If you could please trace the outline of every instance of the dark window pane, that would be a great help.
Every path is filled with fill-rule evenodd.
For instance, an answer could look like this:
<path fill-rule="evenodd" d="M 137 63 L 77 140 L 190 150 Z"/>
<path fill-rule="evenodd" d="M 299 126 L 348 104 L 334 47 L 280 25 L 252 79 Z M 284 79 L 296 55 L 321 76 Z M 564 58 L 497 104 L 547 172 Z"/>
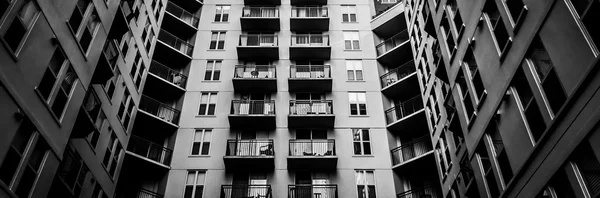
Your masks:
<path fill-rule="evenodd" d="M 8 186 L 11 182 L 14 175 L 18 167 L 19 163 L 21 159 L 21 155 L 12 147 L 10 147 L 4 159 L 4 161 L 1 167 L 0 168 L 0 180 L 6 184 Z"/>
<path fill-rule="evenodd" d="M 351 115 L 358 115 L 358 105 L 356 104 L 350 104 L 350 109 Z"/>
<path fill-rule="evenodd" d="M 203 186 L 199 185 L 196 186 L 196 191 L 194 197 L 195 198 L 202 198 L 203 190 Z"/>
<path fill-rule="evenodd" d="M 370 155 L 371 153 L 371 149 L 370 144 L 369 142 L 365 142 L 363 143 L 364 153 L 366 155 Z"/>
<path fill-rule="evenodd" d="M 362 154 L 361 147 L 360 143 L 358 142 L 354 142 L 354 153 L 355 155 L 359 155 Z"/>
<path fill-rule="evenodd" d="M 63 91 L 58 91 L 58 93 L 53 104 L 51 108 L 55 116 L 60 119 L 62 115 L 64 108 L 66 105 L 68 98 L 67 94 Z"/>
<path fill-rule="evenodd" d="M 194 142 L 192 146 L 192 155 L 198 155 L 200 151 L 200 142 Z"/>
<path fill-rule="evenodd" d="M 210 49 L 216 49 L 216 42 L 218 42 L 214 40 L 210 42 L 209 50 Z"/>
<path fill-rule="evenodd" d="M 84 51 L 84 53 L 87 52 L 89 46 L 90 46 L 93 36 L 92 38 L 92 34 L 88 29 L 84 29 L 83 33 L 82 34 L 81 38 L 79 42 Z"/>
<path fill-rule="evenodd" d="M 527 119 L 528 124 L 535 141 L 539 140 L 539 139 L 544 132 L 546 128 L 546 125 L 539 109 L 536 101 L 534 100 L 533 99 L 529 105 L 525 107 L 525 112 L 524 112 Z"/>
<path fill-rule="evenodd" d="M 554 69 L 552 69 L 542 84 L 542 86 L 551 108 L 554 113 L 558 113 L 558 112 L 565 102 L 567 97 L 562 85 Z"/>
<path fill-rule="evenodd" d="M 187 186 L 185 187 L 184 198 L 192 198 L 193 188 L 193 186 Z"/>
<path fill-rule="evenodd" d="M 197 114 L 202 115 L 206 115 L 207 104 L 200 104 L 199 111 L 199 113 Z"/>
<path fill-rule="evenodd" d="M 213 73 L 213 80 L 219 80 L 220 76 L 220 70 L 215 70 Z"/>
<path fill-rule="evenodd" d="M 79 10 L 75 8 L 70 18 L 69 19 L 68 23 L 71 28 L 73 30 L 76 34 L 82 21 L 83 17 Z"/>
<path fill-rule="evenodd" d="M 215 114 L 215 110 L 216 104 L 209 104 L 208 113 L 206 114 L 210 115 L 214 115 Z"/>
<path fill-rule="evenodd" d="M 210 144 L 210 142 L 203 142 L 201 155 L 208 155 Z"/>
<path fill-rule="evenodd" d="M 24 27 L 20 20 L 17 18 L 15 18 L 5 33 L 3 37 L 5 41 L 13 52 L 16 52 L 19 46 L 27 31 L 26 27 Z"/>
<path fill-rule="evenodd" d="M 367 113 L 366 108 L 366 104 L 359 104 L 360 111 L 360 115 L 366 115 Z"/>
<path fill-rule="evenodd" d="M 211 78 L 212 74 L 211 76 L 212 71 L 211 70 L 207 70 L 205 73 L 205 77 L 204 80 L 211 80 Z"/>
<path fill-rule="evenodd" d="M 343 17 L 343 22 L 349 22 L 349 18 L 348 14 L 344 14 L 342 15 Z"/>
<path fill-rule="evenodd" d="M 35 171 L 29 168 L 26 168 L 16 190 L 16 195 L 19 197 L 24 198 L 28 197 L 36 179 L 37 175 Z"/>

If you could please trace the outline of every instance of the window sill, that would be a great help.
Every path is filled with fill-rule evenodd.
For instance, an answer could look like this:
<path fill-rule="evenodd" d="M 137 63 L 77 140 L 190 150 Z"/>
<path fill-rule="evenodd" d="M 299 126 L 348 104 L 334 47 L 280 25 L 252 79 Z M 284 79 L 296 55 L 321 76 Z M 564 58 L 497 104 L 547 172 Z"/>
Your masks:
<path fill-rule="evenodd" d="M 344 49 L 344 51 L 355 52 L 363 51 L 360 49 Z"/>
<path fill-rule="evenodd" d="M 188 158 L 209 158 L 212 156 L 208 155 L 188 155 Z"/>
<path fill-rule="evenodd" d="M 204 80 L 200 82 L 204 83 L 219 83 L 222 81 L 218 80 Z"/>
<path fill-rule="evenodd" d="M 342 24 L 359 24 L 359 22 L 357 21 L 350 21 L 346 22 L 342 21 Z"/>
<path fill-rule="evenodd" d="M 224 49 L 209 49 L 206 51 L 227 51 Z"/>
<path fill-rule="evenodd" d="M 363 80 L 348 80 L 345 82 L 356 83 L 363 83 L 367 81 Z"/>
<path fill-rule="evenodd" d="M 349 115 L 349 117 L 359 117 L 357 118 L 364 117 L 369 117 L 369 115 Z"/>
<path fill-rule="evenodd" d="M 211 22 L 214 24 L 229 24 L 229 22 L 227 21 L 222 22 L 216 21 Z"/>
<path fill-rule="evenodd" d="M 373 155 L 352 155 L 352 157 L 376 157 Z"/>
<path fill-rule="evenodd" d="M 216 117 L 218 116 L 214 115 L 196 115 L 195 117 L 209 118 Z"/>

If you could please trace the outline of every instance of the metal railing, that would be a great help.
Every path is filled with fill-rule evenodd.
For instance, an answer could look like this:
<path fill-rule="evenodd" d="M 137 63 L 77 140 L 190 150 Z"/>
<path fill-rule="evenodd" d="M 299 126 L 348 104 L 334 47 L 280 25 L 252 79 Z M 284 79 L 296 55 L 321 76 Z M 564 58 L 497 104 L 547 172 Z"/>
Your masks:
<path fill-rule="evenodd" d="M 298 184 L 296 185 L 289 185 L 288 188 L 288 198 L 337 198 L 338 196 L 337 185 L 328 185 L 322 184 L 324 185 L 310 184 Z"/>
<path fill-rule="evenodd" d="M 276 77 L 276 67 L 273 65 L 237 65 L 235 66 L 234 75 L 234 79 L 275 79 Z"/>
<path fill-rule="evenodd" d="M 380 77 L 381 83 L 382 88 L 385 88 L 391 85 L 397 81 L 417 71 L 414 65 L 412 60 L 408 62 L 392 70 L 385 74 Z"/>
<path fill-rule="evenodd" d="M 274 149 L 273 140 L 269 139 L 270 140 L 260 140 L 250 139 L 246 140 L 242 139 L 231 139 L 227 141 L 226 156 L 236 156 L 251 157 L 270 156 L 274 156 Z"/>
<path fill-rule="evenodd" d="M 137 136 L 133 135 L 132 134 L 128 146 L 128 150 L 136 154 L 147 158 L 153 161 L 169 166 L 171 161 L 172 154 L 172 150 L 163 146 Z"/>
<path fill-rule="evenodd" d="M 331 76 L 330 71 L 331 73 L 330 65 L 291 65 L 290 68 L 290 78 L 295 79 L 318 79 L 331 78 Z"/>
<path fill-rule="evenodd" d="M 402 145 L 391 150 L 392 157 L 392 161 L 393 165 L 397 165 L 405 162 L 412 159 L 420 156 L 432 150 L 431 142 L 430 141 L 429 136 L 424 136 L 416 139 L 407 143 L 403 143 Z"/>
<path fill-rule="evenodd" d="M 278 36 L 273 34 L 243 34 L 245 35 L 240 35 L 239 44 L 239 46 L 244 47 L 277 47 L 278 45 Z"/>
<path fill-rule="evenodd" d="M 166 7 L 166 11 L 185 22 L 186 23 L 196 28 L 198 28 L 199 21 L 199 17 L 198 17 L 191 13 L 178 6 L 170 1 L 168 1 L 168 3 Z"/>
<path fill-rule="evenodd" d="M 335 149 L 335 139 L 293 139 L 289 141 L 289 155 L 292 156 L 336 156 Z"/>
<path fill-rule="evenodd" d="M 408 41 L 409 39 L 408 31 L 404 30 L 381 43 L 376 46 L 376 51 L 378 56 L 379 56 L 387 52 L 404 43 Z"/>
<path fill-rule="evenodd" d="M 139 109 L 158 117 L 164 120 L 173 124 L 177 124 L 180 116 L 180 111 L 172 107 L 162 103 L 147 96 L 143 95 L 140 101 Z"/>
<path fill-rule="evenodd" d="M 399 104 L 385 111 L 387 123 L 390 124 L 405 117 L 414 113 L 424 108 L 422 100 L 420 95 L 418 95 Z"/>
<path fill-rule="evenodd" d="M 159 194 L 160 193 L 152 192 L 152 191 L 141 188 L 140 188 L 137 195 L 137 198 L 163 198 L 163 195 Z"/>
<path fill-rule="evenodd" d="M 326 7 L 317 6 L 309 7 L 299 7 L 293 6 L 292 9 L 291 17 L 294 18 L 327 18 L 328 16 L 328 8 Z"/>
<path fill-rule="evenodd" d="M 185 88 L 187 80 L 187 76 L 184 75 L 178 71 L 172 69 L 158 62 L 153 60 L 149 69 L 149 72 L 161 78 L 182 88 Z"/>
<path fill-rule="evenodd" d="M 329 47 L 330 45 L 329 39 L 329 35 L 315 34 L 293 34 L 291 37 L 291 46 L 294 47 Z"/>
<path fill-rule="evenodd" d="M 275 115 L 275 104 L 274 100 L 232 100 L 231 114 L 234 115 Z"/>
<path fill-rule="evenodd" d="M 333 101 L 331 100 L 290 100 L 290 115 L 309 115 L 322 114 L 331 115 L 333 114 L 332 110 L 333 108 Z"/>
<path fill-rule="evenodd" d="M 113 70 L 114 71 L 119 56 L 119 52 L 118 45 L 116 42 L 116 40 L 110 39 L 112 40 L 107 40 L 104 46 L 103 50 L 103 54 L 107 60 L 112 71 Z"/>
<path fill-rule="evenodd" d="M 159 40 L 168 45 L 174 48 L 184 54 L 191 56 L 193 51 L 194 46 L 186 41 L 181 39 L 170 33 L 164 30 L 161 30 L 157 40 Z"/>
<path fill-rule="evenodd" d="M 220 198 L 272 198 L 272 193 L 271 186 L 269 185 L 222 185 L 221 190 Z"/>
<path fill-rule="evenodd" d="M 422 197 L 435 198 L 440 198 L 442 197 L 440 192 L 434 188 L 430 186 L 426 186 L 423 188 L 421 188 L 407 191 L 397 194 L 397 198 L 418 198 Z"/>
<path fill-rule="evenodd" d="M 243 9 L 242 18 L 279 18 L 279 8 L 277 7 L 263 7 L 245 6 Z"/>

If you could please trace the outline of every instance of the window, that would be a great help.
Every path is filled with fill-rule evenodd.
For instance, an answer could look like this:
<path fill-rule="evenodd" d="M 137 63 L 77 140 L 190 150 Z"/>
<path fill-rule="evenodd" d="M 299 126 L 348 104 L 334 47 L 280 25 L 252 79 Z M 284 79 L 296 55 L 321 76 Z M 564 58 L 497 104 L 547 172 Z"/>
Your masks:
<path fill-rule="evenodd" d="M 137 91 L 138 89 L 139 91 L 140 87 L 145 69 L 144 63 L 139 52 L 140 51 L 138 51 L 134 60 L 134 62 L 130 71 L 130 75 L 133 81 L 136 88 Z"/>
<path fill-rule="evenodd" d="M 441 172 L 445 178 L 450 168 L 451 162 L 450 151 L 449 153 L 448 142 L 446 141 L 445 132 L 440 135 L 437 151 L 440 167 Z"/>
<path fill-rule="evenodd" d="M 111 136 L 109 140 L 103 160 L 102 164 L 108 171 L 111 177 L 114 177 L 116 172 L 117 167 L 122 154 L 122 147 L 115 133 L 111 130 Z"/>
<path fill-rule="evenodd" d="M 93 118 L 96 123 L 95 124 L 98 128 L 98 130 L 92 130 L 92 131 L 86 138 L 86 139 L 90 145 L 94 148 L 96 148 L 97 144 L 98 143 L 100 134 L 103 129 L 104 124 L 107 123 L 107 118 L 104 112 L 100 109 L 100 113 L 99 113 L 97 118 Z"/>
<path fill-rule="evenodd" d="M 519 67 L 516 73 L 513 78 L 512 83 L 512 91 L 517 93 L 513 95 L 520 103 L 519 107 L 523 113 L 524 121 L 528 128 L 528 130 L 532 139 L 532 142 L 536 142 L 541 136 L 546 129 L 546 125 L 543 118 L 536 99 L 534 97 L 533 92 L 530 86 L 524 73 L 523 67 Z"/>
<path fill-rule="evenodd" d="M 507 7 L 510 14 L 510 19 L 514 25 L 517 25 L 527 10 L 527 9 L 522 0 L 502 0 L 505 2 L 506 6 Z"/>
<path fill-rule="evenodd" d="M 369 129 L 352 129 L 353 137 L 354 156 L 355 155 L 370 155 L 372 154 L 371 149 L 371 142 L 370 138 Z"/>
<path fill-rule="evenodd" d="M 212 129 L 197 129 L 195 132 L 192 147 L 192 155 L 208 155 L 209 153 L 210 144 L 212 133 Z"/>
<path fill-rule="evenodd" d="M 108 196 L 104 190 L 102 189 L 101 185 L 97 182 L 94 187 L 93 194 L 92 192 L 92 197 L 90 198 L 108 198 Z"/>
<path fill-rule="evenodd" d="M 356 182 L 357 186 L 357 190 L 358 198 L 376 198 L 376 192 L 374 175 L 374 171 L 370 170 L 356 170 L 355 175 Z"/>
<path fill-rule="evenodd" d="M 80 156 L 74 150 L 71 146 L 67 146 L 65 150 L 63 160 L 60 164 L 50 191 L 48 197 L 78 197 L 81 193 L 83 186 L 89 171 L 88 167 L 86 165 Z"/>
<path fill-rule="evenodd" d="M 63 116 L 64 110 L 71 96 L 74 85 L 78 79 L 77 75 L 61 49 L 60 48 L 56 48 L 40 83 L 36 88 L 37 91 L 51 108 L 53 114 L 60 120 Z"/>
<path fill-rule="evenodd" d="M 348 92 L 350 107 L 350 114 L 353 115 L 367 115 L 366 102 L 366 93 L 364 92 Z"/>
<path fill-rule="evenodd" d="M 475 105 L 471 97 L 468 86 L 467 85 L 467 80 L 462 70 L 460 68 L 457 79 L 458 83 L 457 84 L 459 93 L 462 100 L 466 118 L 467 122 L 470 123 L 476 114 L 475 113 Z"/>
<path fill-rule="evenodd" d="M 15 17 L 3 36 L 4 41 L 12 51 L 13 53 L 17 54 L 20 47 L 29 30 L 31 30 L 33 23 L 37 17 L 40 10 L 34 0 L 24 0 L 21 5 L 18 12 L 17 17 Z M 4 0 L 3 3 L 7 3 Z"/>
<path fill-rule="evenodd" d="M 38 174 L 47 152 L 48 148 L 43 138 L 36 131 L 35 127 L 27 120 L 22 122 L 19 128 L 16 132 L 9 147 L 4 160 L 0 168 L 0 181 L 4 182 L 18 197 L 29 197 L 30 192 L 35 184 Z"/>
<path fill-rule="evenodd" d="M 481 103 L 487 93 L 484 86 L 480 73 L 478 70 L 478 66 L 476 61 L 471 47 L 468 47 L 466 52 L 463 58 L 464 70 L 468 74 L 465 76 L 469 76 L 469 81 L 471 84 L 472 89 L 473 87 L 473 93 L 476 98 L 478 106 Z"/>
<path fill-rule="evenodd" d="M 500 193 L 499 186 L 498 186 L 492 166 L 492 162 L 488 155 L 487 151 L 483 142 L 482 141 L 476 150 L 476 154 L 475 155 L 478 161 L 479 161 L 479 165 L 480 171 L 484 180 L 484 185 L 488 192 L 490 197 L 499 197 Z"/>
<path fill-rule="evenodd" d="M 593 149 L 588 141 L 584 141 L 584 142 L 580 144 L 579 148 L 573 152 L 572 156 L 575 168 L 576 174 L 583 180 L 582 187 L 587 189 L 591 197 L 598 197 L 600 194 L 600 175 L 598 174 L 600 170 L 600 163 Z"/>
<path fill-rule="evenodd" d="M 381 3 L 384 4 L 389 4 L 396 3 L 396 0 L 381 0 Z"/>
<path fill-rule="evenodd" d="M 115 91 L 116 87 L 116 84 L 119 78 L 119 75 L 116 75 L 109 79 L 108 79 L 105 85 L 102 86 L 104 86 L 104 90 L 106 93 L 109 100 L 113 100 L 112 99 L 114 96 Z"/>
<path fill-rule="evenodd" d="M 194 170 L 195 171 L 188 171 L 188 174 L 186 180 L 186 184 L 184 192 L 184 198 L 202 198 L 203 190 L 205 179 L 205 175 L 206 173 L 202 171 L 198 171 Z"/>
<path fill-rule="evenodd" d="M 211 92 L 203 92 L 205 93 L 201 93 L 201 96 L 199 110 L 198 115 L 214 115 L 215 113 L 216 104 L 217 98 L 217 93 Z"/>
<path fill-rule="evenodd" d="M 576 14 L 586 28 L 589 35 L 596 46 L 596 48 L 600 48 L 600 32 L 595 26 L 597 23 L 597 19 L 600 18 L 600 2 L 596 1 L 584 0 L 570 0 L 572 6 L 577 13 Z"/>
<path fill-rule="evenodd" d="M 79 0 L 67 23 L 78 41 L 85 54 L 88 50 L 97 29 L 100 24 L 100 20 L 98 14 L 90 0 Z"/>
<path fill-rule="evenodd" d="M 224 49 L 224 44 L 225 40 L 226 32 L 212 32 L 210 45 L 209 48 L 209 49 L 213 50 L 217 50 Z"/>
<path fill-rule="evenodd" d="M 208 60 L 207 63 L 206 69 L 205 76 L 204 80 L 211 81 L 218 81 L 220 78 L 220 71 L 222 63 L 222 60 Z"/>
<path fill-rule="evenodd" d="M 357 10 L 356 5 L 342 5 L 342 16 L 343 22 L 357 22 Z"/>
<path fill-rule="evenodd" d="M 528 54 L 529 58 L 528 64 L 533 72 L 537 84 L 541 84 L 541 88 L 543 89 L 543 93 L 553 113 L 556 114 L 564 104 L 567 97 L 565 91 L 559 78 L 554 68 L 553 62 L 550 57 L 542 41 L 539 37 L 535 37 L 530 46 Z"/>
<path fill-rule="evenodd" d="M 216 8 L 215 18 L 214 21 L 217 22 L 228 22 L 230 7 L 232 6 L 226 5 L 217 5 Z"/>
<path fill-rule="evenodd" d="M 130 98 L 130 93 L 127 88 L 125 88 L 123 97 L 117 115 L 122 124 L 122 125 L 126 131 L 128 130 L 129 122 L 133 111 L 133 107 L 135 106 L 131 97 Z"/>
<path fill-rule="evenodd" d="M 348 77 L 349 82 L 350 81 L 362 81 L 363 79 L 363 71 L 362 60 L 346 60 L 346 65 Z"/>
<path fill-rule="evenodd" d="M 486 14 L 490 29 L 491 33 L 494 38 L 498 54 L 502 56 L 509 45 L 511 41 L 511 39 L 506 29 L 502 18 L 497 6 L 496 1 L 486 1 L 483 11 Z"/>
<path fill-rule="evenodd" d="M 345 50 L 360 50 L 359 39 L 359 32 L 357 31 L 345 31 L 343 32 L 345 45 Z"/>
<path fill-rule="evenodd" d="M 491 152 L 495 158 L 498 165 L 499 172 L 502 177 L 502 181 L 505 185 L 511 180 L 513 176 L 513 172 L 510 163 L 502 138 L 496 124 L 496 119 L 492 119 L 486 130 L 487 138 L 491 146 Z"/>

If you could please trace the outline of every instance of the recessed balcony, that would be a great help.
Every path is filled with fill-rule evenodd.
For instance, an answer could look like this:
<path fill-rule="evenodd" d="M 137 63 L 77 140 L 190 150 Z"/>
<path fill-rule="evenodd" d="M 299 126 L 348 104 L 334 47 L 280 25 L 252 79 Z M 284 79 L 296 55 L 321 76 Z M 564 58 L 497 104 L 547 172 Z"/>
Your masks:
<path fill-rule="evenodd" d="M 402 31 L 381 43 L 376 46 L 377 58 L 378 61 L 385 66 L 397 65 L 399 63 L 404 63 L 409 61 L 413 59 L 409 38 L 408 32 L 405 30 Z"/>
<path fill-rule="evenodd" d="M 288 169 L 335 169 L 337 166 L 337 158 L 335 150 L 335 139 L 294 139 L 289 141 L 289 155 L 287 160 L 288 162 Z"/>
<path fill-rule="evenodd" d="M 246 5 L 259 6 L 270 6 L 268 5 L 274 6 L 281 5 L 281 0 L 244 0 L 244 4 Z"/>
<path fill-rule="evenodd" d="M 414 96 L 420 94 L 420 88 L 416 71 L 413 61 L 410 61 L 398 67 L 393 69 L 380 77 L 382 89 L 382 93 L 387 96 L 394 99 L 403 100 L 410 99 L 406 96 Z"/>
<path fill-rule="evenodd" d="M 236 185 L 222 185 L 221 190 L 220 198 L 273 198 L 272 194 L 272 190 L 270 185 L 250 185 L 238 184 Z"/>
<path fill-rule="evenodd" d="M 291 5 L 327 5 L 328 3 L 328 1 L 326 0 L 291 0 Z"/>
<path fill-rule="evenodd" d="M 290 65 L 290 77 L 288 80 L 289 92 L 331 92 L 332 88 L 331 70 L 329 65 Z"/>
<path fill-rule="evenodd" d="M 265 7 L 245 6 L 243 9 L 242 16 L 240 19 L 242 31 L 264 31 L 271 32 L 280 31 L 280 26 L 279 7 Z"/>
<path fill-rule="evenodd" d="M 169 168 L 171 160 L 172 154 L 172 150 L 163 146 L 150 141 L 140 137 L 133 135 L 131 135 L 128 145 L 127 150 L 127 154 L 137 157 L 152 164 L 157 165 L 161 167 Z"/>
<path fill-rule="evenodd" d="M 199 21 L 199 17 L 198 17 L 182 8 L 170 1 L 169 0 L 166 6 L 166 11 L 163 20 L 161 28 L 172 33 L 184 38 L 192 37 L 198 30 Z"/>
<path fill-rule="evenodd" d="M 328 13 L 328 8 L 319 6 L 320 7 L 300 7 L 292 6 L 292 14 L 290 20 L 290 25 L 291 31 L 314 31 L 321 32 L 329 30 L 329 21 L 330 21 Z"/>
<path fill-rule="evenodd" d="M 315 34 L 295 34 L 291 36 L 290 55 L 290 59 L 318 60 L 329 60 L 331 57 L 331 48 L 329 40 L 329 35 Z"/>
<path fill-rule="evenodd" d="M 138 113 L 138 117 L 143 120 L 138 120 L 147 125 L 156 125 L 156 127 L 173 128 L 178 128 L 178 123 L 180 115 L 180 110 L 178 110 L 169 105 L 162 103 L 156 100 L 144 95 L 142 95 L 138 109 L 142 114 Z"/>
<path fill-rule="evenodd" d="M 233 81 L 234 90 L 238 91 L 247 92 L 269 92 L 267 93 L 277 92 L 276 69 L 275 65 L 236 65 L 235 67 Z"/>
<path fill-rule="evenodd" d="M 273 140 L 237 139 L 231 139 L 227 141 L 226 155 L 223 157 L 225 165 L 228 170 L 233 170 L 238 169 L 242 170 L 249 169 L 255 169 L 272 170 L 274 167 L 274 156 L 275 154 Z"/>
<path fill-rule="evenodd" d="M 288 198 L 338 198 L 338 190 L 337 185 L 333 184 L 332 185 L 320 184 L 297 184 L 293 185 L 288 185 Z"/>
<path fill-rule="evenodd" d="M 178 71 L 171 68 L 158 62 L 153 60 L 149 68 L 148 75 L 146 81 L 146 87 L 150 87 L 153 89 L 145 89 L 144 93 L 148 95 L 159 95 L 161 94 L 175 96 L 179 96 L 185 93 L 185 88 L 187 80 L 187 76 Z M 152 91 L 152 94 L 148 93 Z"/>
<path fill-rule="evenodd" d="M 175 67 L 181 67 L 185 66 L 190 62 L 194 46 L 188 42 L 184 40 L 179 38 L 172 34 L 164 30 L 161 30 L 156 43 L 153 59 L 163 63 L 169 63 L 169 65 L 173 65 Z"/>
<path fill-rule="evenodd" d="M 385 111 L 387 123 L 388 130 L 393 132 L 398 131 L 405 131 L 415 129 L 419 129 L 423 126 L 427 126 L 427 123 L 424 111 L 423 102 L 420 95 L 417 96 L 402 102 L 389 109 Z"/>
<path fill-rule="evenodd" d="M 422 197 L 433 198 L 441 198 L 443 197 L 441 192 L 437 189 L 432 186 L 426 186 L 423 188 L 414 189 L 397 194 L 396 198 L 418 198 Z"/>
<path fill-rule="evenodd" d="M 429 135 L 425 135 L 427 136 L 420 137 L 412 141 L 403 144 L 391 150 L 392 158 L 392 167 L 395 169 L 407 164 L 419 161 L 418 159 L 432 153 L 433 152 L 431 142 Z"/>
<path fill-rule="evenodd" d="M 89 89 L 87 94 L 84 99 L 83 103 L 79 110 L 79 111 L 74 127 L 74 129 L 71 135 L 72 138 L 81 138 L 85 137 L 91 133 L 95 131 L 100 131 L 103 123 L 106 116 L 101 110 L 101 106 L 102 106 L 98 97 L 93 89 Z"/>
<path fill-rule="evenodd" d="M 235 129 L 240 129 L 244 130 L 253 129 L 275 129 L 276 125 L 275 112 L 275 104 L 274 100 L 232 100 L 231 112 L 229 116 L 229 120 L 230 128 Z"/>
<path fill-rule="evenodd" d="M 116 40 L 112 39 L 108 39 L 103 47 L 102 54 L 99 59 L 93 74 L 92 80 L 92 84 L 102 84 L 106 83 L 106 81 L 114 76 L 114 71 L 120 54 L 117 45 Z"/>
<path fill-rule="evenodd" d="M 278 36 L 273 34 L 245 34 L 239 36 L 239 43 L 237 49 L 238 59 L 243 60 L 278 60 L 279 58 Z"/>
<path fill-rule="evenodd" d="M 288 118 L 288 128 L 333 128 L 335 123 L 335 116 L 333 113 L 333 100 L 291 100 L 289 105 L 290 111 Z"/>

